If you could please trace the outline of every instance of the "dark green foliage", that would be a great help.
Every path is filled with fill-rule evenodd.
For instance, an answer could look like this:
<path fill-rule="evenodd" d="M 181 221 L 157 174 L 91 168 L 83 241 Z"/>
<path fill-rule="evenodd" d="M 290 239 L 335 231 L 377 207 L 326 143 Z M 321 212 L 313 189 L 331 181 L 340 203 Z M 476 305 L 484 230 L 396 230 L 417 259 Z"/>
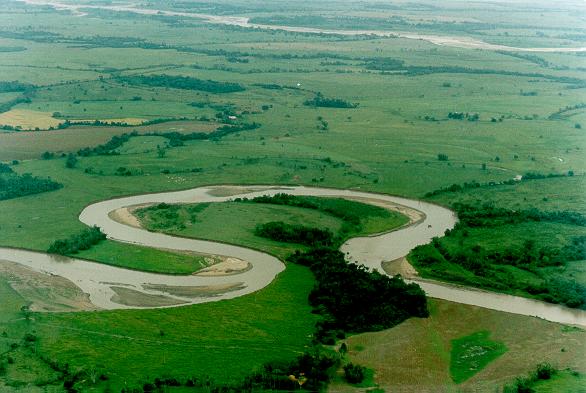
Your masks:
<path fill-rule="evenodd" d="M 240 84 L 227 82 L 221 82 L 210 80 L 204 80 L 190 77 L 167 75 L 136 75 L 132 76 L 119 77 L 116 79 L 120 82 L 136 85 L 142 85 L 154 87 L 163 87 L 179 89 L 204 91 L 214 93 L 225 93 L 240 92 L 246 90 Z"/>
<path fill-rule="evenodd" d="M 0 163 L 0 174 L 13 174 L 14 172 L 10 166 L 8 164 Z"/>
<path fill-rule="evenodd" d="M 310 246 L 328 246 L 332 245 L 333 239 L 333 235 L 331 231 L 299 225 L 295 225 L 287 224 L 281 221 L 276 221 L 263 224 L 257 225 L 255 229 L 255 235 L 277 241 L 302 244 Z"/>
<path fill-rule="evenodd" d="M 557 371 L 551 364 L 547 363 L 542 363 L 537 366 L 536 373 L 536 375 L 537 379 L 546 380 L 550 379 Z"/>
<path fill-rule="evenodd" d="M 522 176 L 520 180 L 511 179 L 503 181 L 492 181 L 484 183 L 480 183 L 475 181 L 465 182 L 462 184 L 454 184 L 429 192 L 424 195 L 427 198 L 445 193 L 456 192 L 461 192 L 465 190 L 483 187 L 491 187 L 501 185 L 515 186 L 521 182 L 544 179 L 566 177 L 570 177 L 574 176 L 574 171 L 571 170 L 566 173 L 551 173 L 546 175 L 538 172 L 528 172 Z M 483 163 L 481 167 L 486 171 L 486 164 Z"/>
<path fill-rule="evenodd" d="M 30 97 L 26 96 L 22 96 L 14 99 L 1 104 L 0 105 L 0 113 L 2 113 L 8 111 L 13 107 L 19 104 L 26 103 L 31 103 L 31 101 Z M 19 127 L 5 126 L 1 127 L 8 130 L 19 129 Z"/>
<path fill-rule="evenodd" d="M 261 196 L 250 199 L 242 198 L 235 199 L 235 202 L 243 202 L 262 203 L 278 205 L 284 205 L 317 210 L 329 214 L 353 225 L 359 226 L 362 218 L 366 218 L 370 216 L 388 216 L 389 212 L 382 208 L 370 205 L 342 199 L 315 198 L 303 196 L 297 196 L 283 193 L 272 196 Z"/>
<path fill-rule="evenodd" d="M 63 187 L 62 184 L 55 182 L 48 178 L 33 177 L 31 174 L 16 175 L 8 165 L 0 163 L 0 200 L 10 199 L 59 189 Z"/>
<path fill-rule="evenodd" d="M 373 58 L 375 59 L 370 59 L 364 63 L 365 69 L 384 71 L 389 71 L 400 70 L 404 68 L 404 61 L 399 59 L 387 58 Z"/>
<path fill-rule="evenodd" d="M 449 112 L 448 115 L 448 119 L 461 120 L 468 119 L 466 120 L 473 121 L 478 121 L 479 119 L 479 114 L 477 113 L 473 113 L 453 112 Z"/>
<path fill-rule="evenodd" d="M 252 391 L 256 388 L 292 391 L 302 389 L 310 391 L 322 391 L 327 385 L 333 376 L 339 364 L 339 359 L 334 353 L 325 353 L 316 348 L 310 352 L 305 353 L 289 364 L 280 364 L 276 363 L 266 364 L 261 372 L 256 373 L 246 379 L 242 387 L 243 391 Z"/>
<path fill-rule="evenodd" d="M 78 162 L 78 160 L 75 155 L 70 153 L 67 158 L 66 161 L 65 165 L 67 168 L 74 169 Z"/>
<path fill-rule="evenodd" d="M 54 241 L 49 248 L 47 252 L 53 254 L 68 255 L 77 253 L 79 251 L 88 249 L 101 241 L 106 239 L 106 235 L 101 232 L 100 228 L 95 226 L 93 227 L 84 229 L 83 231 L 66 239 L 62 239 Z"/>
<path fill-rule="evenodd" d="M 484 204 L 480 206 L 476 206 L 459 203 L 455 203 L 453 207 L 462 223 L 463 224 L 470 227 L 477 227 L 498 226 L 508 224 L 512 224 L 530 221 L 544 221 L 561 223 L 580 226 L 586 226 L 586 217 L 577 212 L 567 211 L 545 212 L 534 208 L 523 210 L 514 210 L 502 208 L 498 208 L 491 204 Z"/>
<path fill-rule="evenodd" d="M 140 136 L 159 136 L 169 139 L 169 147 L 176 147 L 183 146 L 185 141 L 206 140 L 217 140 L 234 133 L 258 128 L 261 125 L 257 123 L 245 123 L 234 125 L 225 125 L 218 128 L 214 131 L 210 133 L 195 132 L 189 134 L 185 134 L 177 132 L 156 132 L 144 134 L 140 134 L 135 131 L 131 133 L 114 136 L 106 143 L 92 148 L 88 147 L 78 150 L 77 155 L 87 157 L 85 156 L 102 155 L 107 156 L 120 154 L 117 150 L 119 148 L 133 137 Z"/>
<path fill-rule="evenodd" d="M 441 161 L 448 161 L 449 159 L 448 160 L 448 155 L 446 154 L 441 153 L 439 154 L 438 155 L 438 160 Z"/>
<path fill-rule="evenodd" d="M 309 297 L 310 303 L 325 319 L 318 324 L 317 340 L 330 343 L 337 332 L 353 332 L 376 331 L 392 327 L 412 316 L 423 317 L 428 316 L 427 304 L 425 294 L 418 285 L 405 283 L 400 277 L 389 277 L 376 271 L 370 272 L 365 266 L 352 263 L 347 263 L 342 252 L 329 248 L 315 248 L 305 253 L 295 252 L 288 261 L 310 267 L 316 278 L 317 282 Z"/>
<path fill-rule="evenodd" d="M 338 98 L 330 98 L 324 97 L 319 91 L 314 98 L 306 100 L 303 104 L 306 106 L 318 107 L 333 108 L 356 108 L 360 104 L 349 102 L 345 100 Z"/>
<path fill-rule="evenodd" d="M 333 377 L 340 363 L 338 355 L 332 352 L 325 352 L 322 348 L 315 347 L 304 353 L 291 362 L 271 362 L 264 365 L 261 370 L 253 373 L 245 378 L 242 382 L 231 385 L 217 384 L 208 377 L 193 377 L 182 380 L 174 378 L 155 378 L 153 382 L 144 383 L 138 392 L 154 392 L 167 391 L 167 387 L 178 387 L 183 386 L 200 392 L 199 388 L 203 388 L 205 392 L 220 393 L 233 393 L 269 391 L 293 391 L 304 390 L 314 392 L 319 392 L 324 390 Z M 135 389 L 124 388 L 121 393 L 134 393 Z"/>
<path fill-rule="evenodd" d="M 344 372 L 344 376 L 347 381 L 352 384 L 357 384 L 362 383 L 365 377 L 365 371 L 366 371 L 365 367 L 351 363 L 347 363 L 343 368 Z"/>
<path fill-rule="evenodd" d="M 505 386 L 503 392 L 506 393 L 535 393 L 534 384 L 540 380 L 547 380 L 551 378 L 551 377 L 559 371 L 550 364 L 548 363 L 541 363 L 536 366 L 536 370 L 528 376 L 524 377 L 518 377 L 512 385 Z"/>
<path fill-rule="evenodd" d="M 1 93 L 12 92 L 24 92 L 28 91 L 33 90 L 36 86 L 26 83 L 23 83 L 18 81 L 0 81 L 0 91 Z"/>
<path fill-rule="evenodd" d="M 47 151 L 45 151 L 41 156 L 42 159 L 47 160 L 51 159 L 55 157 L 55 153 Z"/>
<path fill-rule="evenodd" d="M 461 221 L 451 230 L 446 232 L 446 239 L 434 239 L 431 244 L 416 247 L 409 256 L 413 262 L 435 276 L 469 285 L 506 291 L 520 290 L 545 301 L 564 304 L 569 307 L 586 308 L 586 287 L 573 280 L 564 279 L 558 276 L 543 277 L 542 283 L 538 285 L 512 279 L 508 276 L 498 275 L 499 266 L 511 266 L 539 275 L 539 269 L 544 267 L 563 266 L 568 262 L 586 259 L 586 236 L 574 237 L 569 243 L 557 247 L 549 245 L 541 248 L 533 240 L 527 240 L 523 245 L 506 247 L 493 251 L 488 251 L 477 245 L 464 245 L 463 239 L 472 228 L 484 228 L 518 224 L 535 221 L 547 221 L 569 225 L 586 226 L 586 218 L 579 213 L 566 211 L 562 212 L 544 212 L 536 209 L 516 210 L 497 208 L 489 204 L 474 206 L 456 203 L 454 207 Z M 452 274 L 454 264 L 473 274 L 473 278 L 468 276 Z M 460 239 L 460 247 L 449 249 L 443 244 L 450 239 Z"/>

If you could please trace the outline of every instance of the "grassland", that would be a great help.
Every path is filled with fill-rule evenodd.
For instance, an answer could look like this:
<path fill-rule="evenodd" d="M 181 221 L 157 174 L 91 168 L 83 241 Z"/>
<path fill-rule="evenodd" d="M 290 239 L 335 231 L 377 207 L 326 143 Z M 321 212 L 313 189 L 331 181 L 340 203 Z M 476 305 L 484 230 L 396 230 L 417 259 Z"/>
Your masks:
<path fill-rule="evenodd" d="M 137 270 L 168 274 L 190 274 L 208 266 L 214 262 L 201 255 L 194 255 L 155 249 L 133 245 L 112 241 L 106 241 L 98 244 L 87 250 L 77 253 L 75 257 L 86 259 L 121 267 Z"/>
<path fill-rule="evenodd" d="M 77 216 L 86 204 L 111 197 L 224 183 L 318 185 L 421 197 L 434 190 L 465 182 L 496 183 L 530 172 L 563 174 L 573 170 L 575 176 L 522 182 L 514 186 L 494 185 L 430 197 L 439 204 L 490 202 L 509 209 L 571 210 L 584 214 L 585 135 L 583 54 L 508 52 L 461 49 L 401 38 L 329 36 L 245 29 L 204 23 L 199 19 L 93 11 L 89 18 L 13 2 L 1 2 L 0 7 L 0 48 L 21 48 L 1 53 L 0 81 L 21 81 L 34 86 L 30 92 L 0 92 L 1 108 L 57 114 L 59 119 L 172 119 L 176 121 L 141 127 L 79 126 L 48 132 L 0 132 L 1 161 L 23 160 L 13 170 L 51 178 L 65 185 L 61 190 L 0 202 L 0 245 L 45 250 L 55 239 L 68 237 L 83 228 Z M 23 299 L 0 277 L 0 325 L 2 349 L 33 330 L 38 338 L 37 353 L 63 364 L 102 367 L 111 379 L 87 390 L 102 391 L 109 385 L 116 391 L 127 382 L 132 387 L 160 375 L 210 375 L 224 381 L 239 378 L 267 360 L 292 358 L 308 344 L 314 320 L 306 300 L 313 279 L 305 269 L 290 266 L 269 288 L 250 296 L 227 302 L 170 310 L 35 315 L 30 321 L 22 320 Z M 376 382 L 393 390 L 432 390 L 438 386 L 456 390 L 449 374 L 450 341 L 484 330 L 510 350 L 458 386 L 462 389 L 492 389 L 528 372 L 543 359 L 584 373 L 582 332 L 562 331 L 560 326 L 527 318 L 438 302 L 429 320 L 411 320 L 390 331 L 353 337 L 350 357 L 374 369 Z M 583 46 L 582 4 L 567 2 L 562 13 L 552 9 L 551 2 L 496 4 L 476 8 L 462 2 L 423 2 L 422 8 L 402 3 L 391 9 L 375 3 L 327 2 L 327 7 L 312 1 L 290 4 L 253 1 L 222 3 L 152 2 L 149 7 L 279 19 L 286 15 L 320 15 L 319 25 L 387 29 L 469 37 L 513 46 Z M 178 147 L 166 146 L 163 158 L 156 148 L 166 142 L 158 137 L 136 137 L 119 149 L 116 155 L 80 157 L 75 168 L 69 169 L 60 155 L 105 142 L 113 136 L 132 131 L 210 132 L 230 116 L 237 116 L 237 122 L 258 122 L 261 127 L 214 140 L 189 141 Z M 562 244 L 584 232 L 578 228 L 557 223 L 533 223 L 473 230 L 461 245 L 496 250 L 532 239 L 545 245 Z M 185 273 L 197 268 L 199 261 L 107 241 L 80 256 L 108 263 L 154 271 Z M 162 74 L 241 84 L 245 91 L 223 94 L 165 87 L 127 85 L 119 77 Z M 564 266 L 544 269 L 540 275 L 506 267 L 500 274 L 538 283 L 551 273 L 585 284 L 584 261 L 574 261 Z M 318 93 L 360 105 L 351 109 L 313 108 L 302 105 Z M 252 243 L 252 238 L 235 222 L 225 226 L 224 240 Z M 576 386 L 583 378 L 563 372 L 542 390 Z M 196 225 L 213 230 L 227 221 L 217 212 Z M 448 119 L 449 112 L 478 113 L 478 121 Z M 30 352 L 31 369 L 47 370 Z M 330 218 L 314 221 L 333 228 L 341 224 Z M 387 71 L 389 60 L 404 62 L 399 70 Z M 44 151 L 58 152 L 53 160 L 38 160 Z M 252 219 L 252 210 L 242 210 L 234 215 Z M 365 348 L 361 353 L 352 346 L 353 339 Z M 448 247 L 459 248 L 461 244 L 445 239 Z M 296 211 L 290 220 L 307 217 Z M 128 354 L 125 358 L 111 356 L 112 352 Z"/>
<path fill-rule="evenodd" d="M 375 369 L 375 384 L 387 391 L 400 392 L 434 392 L 439 390 L 448 392 L 469 391 L 498 391 L 518 377 L 534 371 L 538 363 L 548 362 L 559 368 L 569 368 L 582 375 L 586 370 L 583 359 L 584 349 L 584 331 L 580 329 L 571 329 L 534 318 L 509 314 L 432 299 L 431 316 L 426 319 L 411 319 L 392 329 L 383 332 L 362 334 L 351 337 L 346 341 L 349 349 L 348 360 Z M 479 337 L 478 332 L 490 332 L 490 341 L 503 344 L 490 344 L 502 355 L 493 358 L 471 378 L 456 384 L 452 378 L 451 369 L 463 370 L 452 363 L 456 343 Z M 570 378 L 562 373 L 560 384 L 569 392 L 580 388 L 581 377 Z M 556 386 L 554 380 L 543 384 L 543 392 Z M 341 385 L 333 385 L 331 391 L 351 391 Z M 503 345 L 509 350 L 502 354 Z"/>

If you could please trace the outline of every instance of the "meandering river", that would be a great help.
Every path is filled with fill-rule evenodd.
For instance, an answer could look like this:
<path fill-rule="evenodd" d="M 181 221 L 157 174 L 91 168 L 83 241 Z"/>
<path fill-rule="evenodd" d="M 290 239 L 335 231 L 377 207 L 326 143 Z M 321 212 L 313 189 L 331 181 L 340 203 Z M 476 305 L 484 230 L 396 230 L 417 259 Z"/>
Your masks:
<path fill-rule="evenodd" d="M 146 15 L 160 15 L 186 17 L 201 19 L 210 23 L 236 26 L 254 29 L 277 30 L 293 32 L 318 34 L 351 36 L 366 35 L 385 37 L 395 37 L 427 41 L 433 44 L 438 45 L 470 49 L 476 49 L 523 52 L 586 52 L 586 47 L 570 48 L 562 47 L 515 47 L 488 43 L 471 37 L 461 36 L 446 36 L 408 32 L 380 30 L 361 30 L 329 29 L 295 26 L 273 25 L 251 23 L 250 18 L 241 16 L 225 16 L 142 8 L 135 4 L 123 5 L 88 5 L 72 4 L 49 0 L 17 0 L 33 5 L 50 6 L 58 10 L 67 10 L 78 16 L 87 16 L 87 9 L 101 9 L 120 12 L 128 12 Z"/>
<path fill-rule="evenodd" d="M 238 258 L 250 263 L 252 268 L 239 274 L 224 276 L 204 276 L 192 275 L 182 276 L 148 273 L 70 258 L 58 257 L 42 253 L 8 248 L 0 248 L 0 259 L 18 263 L 38 272 L 65 277 L 89 295 L 90 301 L 99 308 L 108 309 L 169 307 L 228 299 L 252 293 L 265 287 L 285 268 L 282 262 L 268 254 L 247 248 L 222 243 L 177 237 L 153 232 L 123 224 L 112 219 L 110 213 L 119 209 L 131 206 L 155 203 L 187 203 L 222 202 L 239 197 L 250 197 L 280 193 L 325 197 L 335 197 L 359 199 L 366 203 L 379 204 L 393 204 L 400 207 L 406 207 L 420 212 L 421 219 L 412 224 L 384 234 L 351 239 L 341 247 L 350 260 L 357 261 L 382 272 L 381 263 L 403 257 L 415 246 L 427 243 L 434 237 L 443 235 L 446 229 L 452 228 L 458 220 L 453 212 L 440 206 L 420 201 L 386 195 L 356 191 L 309 187 L 229 186 L 230 196 L 219 196 L 229 188 L 209 186 L 182 191 L 142 195 L 112 199 L 90 205 L 82 211 L 79 218 L 85 224 L 99 226 L 110 239 L 144 246 L 194 252 Z M 586 312 L 523 298 L 462 287 L 426 280 L 416 279 L 429 296 L 436 298 L 518 314 L 533 316 L 556 322 L 586 326 Z M 137 294 L 174 300 L 168 304 L 153 306 L 131 306 L 117 300 L 115 288 L 125 288 Z M 235 287 L 233 290 L 210 296 L 187 296 L 176 290 L 183 288 Z"/>

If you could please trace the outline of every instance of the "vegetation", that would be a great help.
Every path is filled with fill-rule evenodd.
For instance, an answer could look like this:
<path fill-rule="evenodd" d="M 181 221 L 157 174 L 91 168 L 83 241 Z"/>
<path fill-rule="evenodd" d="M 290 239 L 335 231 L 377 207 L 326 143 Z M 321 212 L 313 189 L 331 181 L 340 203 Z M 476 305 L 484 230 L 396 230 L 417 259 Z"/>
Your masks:
<path fill-rule="evenodd" d="M 266 204 L 297 207 L 307 209 L 316 210 L 333 216 L 342 220 L 343 223 L 333 241 L 335 245 L 340 245 L 349 238 L 355 236 L 383 232 L 388 230 L 393 227 L 397 227 L 407 222 L 407 217 L 398 213 L 390 211 L 381 207 L 350 200 L 338 198 L 322 198 L 303 196 L 297 196 L 283 193 L 270 196 L 261 196 L 250 199 L 244 198 L 236 198 L 233 202 L 242 203 L 247 203 Z"/>
<path fill-rule="evenodd" d="M 359 104 L 355 103 L 351 103 L 345 100 L 338 98 L 328 98 L 323 96 L 322 93 L 318 92 L 313 99 L 309 99 L 304 101 L 304 105 L 312 107 L 337 108 L 356 108 Z"/>
<path fill-rule="evenodd" d="M 87 250 L 93 246 L 106 239 L 106 236 L 97 226 L 85 229 L 81 232 L 66 239 L 55 240 L 51 245 L 47 251 L 52 254 L 69 255 L 78 253 L 80 251 Z"/>
<path fill-rule="evenodd" d="M 202 80 L 197 78 L 167 75 L 138 75 L 134 76 L 118 77 L 117 81 L 134 85 L 142 85 L 154 87 L 163 87 L 177 89 L 196 90 L 214 93 L 227 93 L 240 92 L 246 90 L 240 85 L 235 83 L 221 82 L 210 80 Z"/>
<path fill-rule="evenodd" d="M 0 200 L 5 200 L 52 191 L 57 190 L 63 187 L 63 185 L 53 181 L 49 178 L 44 178 L 33 176 L 29 173 L 27 173 L 20 175 L 14 172 L 11 166 L 6 164 L 0 163 Z"/>
<path fill-rule="evenodd" d="M 352 363 L 347 363 L 343 368 L 344 372 L 344 376 L 347 381 L 352 384 L 358 384 L 362 382 L 365 378 L 366 368 L 359 365 L 356 365 Z"/>
<path fill-rule="evenodd" d="M 536 366 L 536 370 L 526 377 L 518 377 L 512 385 L 506 385 L 503 391 L 505 393 L 532 393 L 537 391 L 533 388 L 539 381 L 549 380 L 556 375 L 559 371 L 550 364 L 548 363 L 541 363 Z"/>
<path fill-rule="evenodd" d="M 528 225 L 533 222 L 551 222 L 580 228 L 585 226 L 584 216 L 576 212 L 545 212 L 534 209 L 513 211 L 488 204 L 477 206 L 458 204 L 454 206 L 461 220 L 452 231 L 448 231 L 444 239 L 435 239 L 431 244 L 417 247 L 411 252 L 410 259 L 424 274 L 446 280 L 508 292 L 519 293 L 554 303 L 561 303 L 570 307 L 581 308 L 586 307 L 586 286 L 573 280 L 557 275 L 551 275 L 547 268 L 559 266 L 563 267 L 574 261 L 580 261 L 586 259 L 585 248 L 586 236 L 574 236 L 565 244 L 549 243 L 539 247 L 536 241 L 530 237 L 521 243 L 506 247 L 501 244 L 498 249 L 488 249 L 471 237 L 471 233 L 479 229 L 494 228 L 501 231 L 517 226 Z M 510 273 L 522 271 L 529 273 L 522 279 Z"/>
<path fill-rule="evenodd" d="M 367 331 L 376 331 L 392 327 L 411 317 L 428 317 L 428 312 L 425 294 L 417 284 L 407 284 L 399 277 L 389 277 L 376 271 L 370 272 L 365 266 L 347 262 L 342 252 L 329 248 L 315 248 L 303 253 L 297 252 L 289 258 L 290 262 L 309 267 L 316 277 L 317 283 L 309 295 L 309 300 L 315 311 L 324 317 L 317 327 L 316 339 L 327 344 L 333 344 L 336 338 L 343 338 L 345 333 L 355 333 Z"/>
<path fill-rule="evenodd" d="M 287 224 L 281 221 L 275 221 L 257 225 L 255 229 L 255 235 L 277 241 L 282 242 L 296 243 L 311 246 L 328 246 L 332 245 L 333 235 L 331 231 L 300 225 L 293 225 Z"/>

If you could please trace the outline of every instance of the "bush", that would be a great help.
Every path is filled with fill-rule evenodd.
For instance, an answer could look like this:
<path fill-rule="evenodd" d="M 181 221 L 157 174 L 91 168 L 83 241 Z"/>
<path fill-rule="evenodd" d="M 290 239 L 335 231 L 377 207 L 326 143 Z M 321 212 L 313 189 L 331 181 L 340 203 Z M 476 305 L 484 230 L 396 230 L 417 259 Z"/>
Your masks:
<path fill-rule="evenodd" d="M 537 366 L 536 373 L 536 375 L 537 379 L 546 380 L 550 379 L 556 372 L 556 370 L 551 364 L 547 363 L 542 363 Z"/>
<path fill-rule="evenodd" d="M 277 241 L 295 243 L 313 246 L 319 245 L 324 246 L 330 246 L 333 242 L 333 235 L 331 231 L 299 225 L 292 225 L 279 221 L 256 225 L 255 235 Z"/>
<path fill-rule="evenodd" d="M 356 108 L 359 104 L 355 103 L 351 103 L 342 99 L 336 98 L 327 98 L 323 96 L 319 91 L 314 98 L 304 101 L 305 106 L 319 107 L 334 108 Z"/>
<path fill-rule="evenodd" d="M 0 200 L 4 200 L 51 191 L 60 189 L 64 186 L 59 183 L 55 182 L 48 178 L 33 177 L 31 174 L 16 175 L 10 167 L 4 164 L 0 164 Z"/>
<path fill-rule="evenodd" d="M 365 371 L 366 371 L 365 367 L 351 363 L 349 363 L 343 367 L 344 373 L 345 378 L 349 383 L 356 384 L 362 383 L 365 377 Z"/>
<path fill-rule="evenodd" d="M 57 240 L 52 243 L 47 252 L 53 254 L 68 255 L 77 253 L 81 250 L 86 250 L 101 241 L 106 239 L 106 235 L 101 232 L 100 228 L 94 226 L 86 229 L 81 232 L 66 239 Z"/>
<path fill-rule="evenodd" d="M 389 277 L 376 271 L 371 271 L 363 265 L 347 263 L 343 253 L 338 250 L 323 247 L 312 249 L 304 253 L 297 252 L 290 257 L 288 261 L 310 267 L 317 281 L 309 296 L 310 305 L 325 318 L 318 324 L 316 338 L 320 341 L 335 341 L 339 332 L 353 332 L 376 331 L 392 327 L 412 316 L 427 317 L 428 313 L 425 292 L 416 284 L 407 284 L 399 277 Z"/>

